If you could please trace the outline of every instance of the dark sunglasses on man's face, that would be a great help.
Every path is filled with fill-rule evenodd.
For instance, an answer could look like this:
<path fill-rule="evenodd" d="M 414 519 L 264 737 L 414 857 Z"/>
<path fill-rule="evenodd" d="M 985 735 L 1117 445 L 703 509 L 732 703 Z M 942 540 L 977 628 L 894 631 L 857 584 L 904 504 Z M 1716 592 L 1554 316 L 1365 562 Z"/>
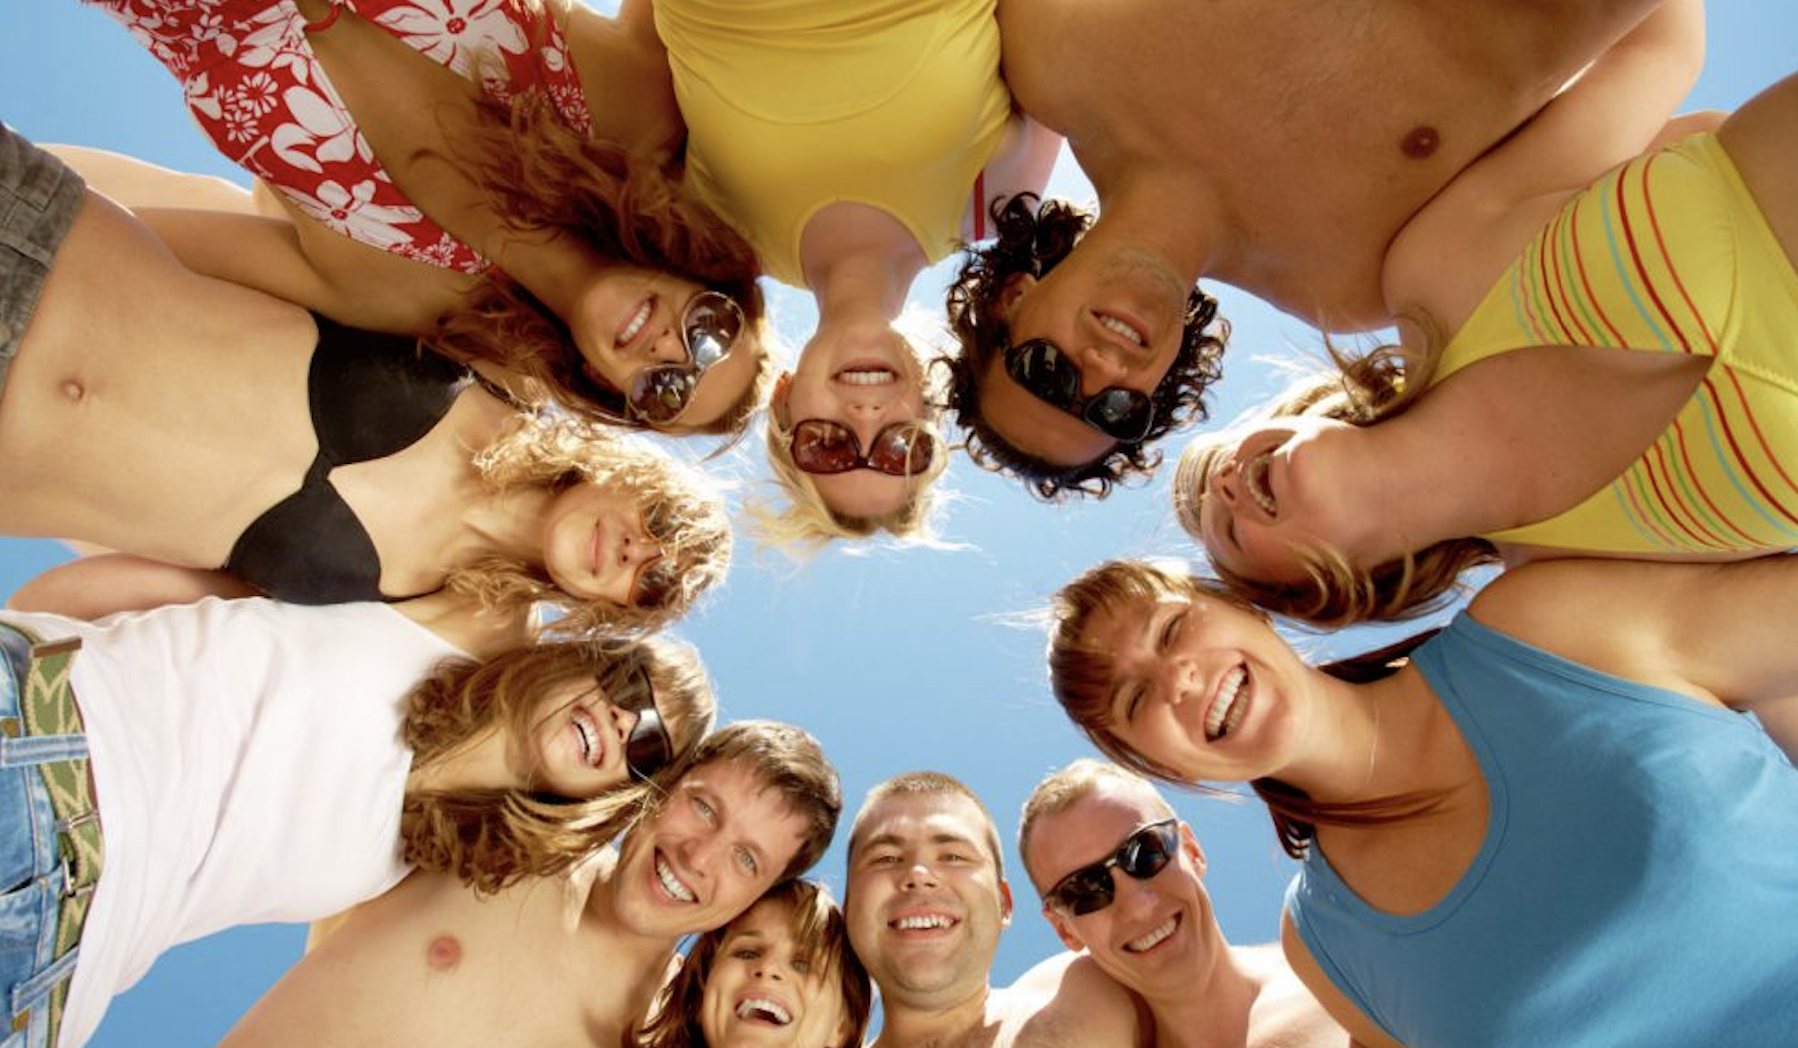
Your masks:
<path fill-rule="evenodd" d="M 1116 887 L 1111 871 L 1113 866 L 1136 880 L 1146 880 L 1159 874 L 1168 864 L 1178 847 L 1179 832 L 1176 818 L 1167 818 L 1146 825 L 1130 834 L 1110 857 L 1072 871 L 1045 893 L 1043 899 L 1045 909 L 1069 917 L 1085 915 L 1102 910 L 1111 905 L 1115 899 Z"/>
<path fill-rule="evenodd" d="M 802 471 L 814 474 L 837 474 L 863 468 L 898 477 L 918 476 L 928 471 L 936 453 L 936 440 L 930 432 L 911 422 L 892 423 L 879 430 L 865 456 L 855 432 L 840 424 L 824 419 L 807 419 L 795 424 L 790 447 L 794 464 Z"/>
<path fill-rule="evenodd" d="M 686 409 L 704 372 L 733 351 L 746 323 L 742 309 L 731 297 L 715 291 L 703 291 L 689 300 L 681 316 L 680 331 L 688 357 L 688 363 L 652 365 L 636 372 L 631 378 L 626 395 L 627 410 L 635 418 L 653 424 L 670 422 Z"/>
<path fill-rule="evenodd" d="M 613 707 L 636 711 L 639 717 L 625 741 L 624 752 L 625 763 L 631 774 L 647 780 L 673 759 L 673 745 L 664 722 L 655 704 L 655 691 L 648 671 L 642 664 L 634 666 L 623 687 L 615 692 L 608 692 L 602 680 L 598 682 L 602 694 Z"/>
<path fill-rule="evenodd" d="M 1145 437 L 1153 424 L 1155 413 L 1151 397 L 1141 391 L 1119 387 L 1107 387 L 1089 399 L 1081 395 L 1083 376 L 1075 362 L 1053 342 L 1041 338 L 1027 340 L 1004 350 L 1003 359 L 1007 374 L 1031 395 L 1057 409 L 1079 418 L 1087 425 L 1121 442 L 1138 443 Z"/>

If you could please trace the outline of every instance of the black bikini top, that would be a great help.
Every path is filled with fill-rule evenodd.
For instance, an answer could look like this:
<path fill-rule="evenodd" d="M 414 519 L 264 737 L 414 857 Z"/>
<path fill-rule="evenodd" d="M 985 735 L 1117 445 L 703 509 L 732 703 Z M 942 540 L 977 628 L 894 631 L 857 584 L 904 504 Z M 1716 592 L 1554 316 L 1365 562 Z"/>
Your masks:
<path fill-rule="evenodd" d="M 308 389 L 310 414 L 319 449 L 298 490 L 260 515 L 237 539 L 223 569 L 278 599 L 299 604 L 324 604 L 371 600 L 404 600 L 380 592 L 380 558 L 365 528 L 328 479 L 335 466 L 384 458 L 418 442 L 440 421 L 469 383 L 477 379 L 469 369 L 422 347 L 416 339 L 351 329 L 315 315 L 320 336 L 309 367 Z"/>

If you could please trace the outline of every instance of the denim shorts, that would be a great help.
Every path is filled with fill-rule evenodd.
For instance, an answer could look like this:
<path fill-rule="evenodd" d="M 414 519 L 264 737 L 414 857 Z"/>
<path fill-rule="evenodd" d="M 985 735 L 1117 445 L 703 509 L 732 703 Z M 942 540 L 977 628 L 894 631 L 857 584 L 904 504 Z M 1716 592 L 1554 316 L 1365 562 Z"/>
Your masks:
<path fill-rule="evenodd" d="M 55 255 L 85 197 L 84 183 L 74 171 L 0 122 L 0 392 L 4 391 L 7 375 L 18 346 L 34 312 Z"/>
<path fill-rule="evenodd" d="M 85 738 L 78 736 L 35 737 L 19 733 L 24 668 L 30 657 L 30 643 L 12 628 L 0 622 L 0 745 L 0 995 L 0 1048 L 44 1048 L 48 1044 L 50 995 L 73 974 L 80 948 L 55 958 L 55 940 L 67 873 L 59 848 L 56 815 L 44 780 L 37 767 L 40 762 L 86 756 Z"/>

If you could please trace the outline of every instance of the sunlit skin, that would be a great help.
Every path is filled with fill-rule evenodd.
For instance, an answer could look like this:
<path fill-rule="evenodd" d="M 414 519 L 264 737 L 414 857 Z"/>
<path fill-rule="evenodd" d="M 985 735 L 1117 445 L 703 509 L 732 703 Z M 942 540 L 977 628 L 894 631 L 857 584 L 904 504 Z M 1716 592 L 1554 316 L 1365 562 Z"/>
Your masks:
<path fill-rule="evenodd" d="M 623 709 L 608 702 L 593 680 L 573 681 L 547 694 L 539 707 L 525 769 L 530 784 L 558 796 L 581 799 L 591 798 L 629 779 L 629 770 L 625 760 L 625 744 L 640 718 L 637 711 Z"/>
<path fill-rule="evenodd" d="M 620 392 L 628 390 L 632 377 L 645 367 L 661 364 L 683 364 L 690 360 L 681 329 L 681 316 L 691 299 L 706 288 L 693 281 L 651 270 L 622 268 L 605 270 L 583 293 L 580 300 L 579 342 L 589 376 Z M 675 430 L 707 424 L 725 414 L 752 384 L 765 351 L 753 325 L 746 325 L 732 351 L 704 372 L 686 408 L 669 424 L 656 427 Z"/>
<path fill-rule="evenodd" d="M 1045 915 L 1065 945 L 1074 950 L 1085 949 L 1108 975 L 1128 988 L 1150 999 L 1178 994 L 1201 982 L 1203 974 L 1226 947 L 1216 926 L 1211 904 L 1201 882 L 1207 862 L 1188 826 L 1180 824 L 1179 851 L 1159 873 L 1143 881 L 1111 868 L 1115 894 L 1111 906 L 1073 917 L 1045 908 Z M 1132 832 L 1171 814 L 1149 789 L 1101 778 L 1090 792 L 1064 811 L 1042 817 L 1033 830 L 1026 862 L 1040 894 L 1077 869 L 1109 858 Z"/>
<path fill-rule="evenodd" d="M 793 908 L 785 901 L 763 901 L 730 924 L 706 979 L 699 1020 L 707 1048 L 839 1048 L 847 1043 L 849 1027 L 839 974 L 807 944 L 795 941 Z"/>
<path fill-rule="evenodd" d="M 983 994 L 1000 931 L 1009 924 L 1012 908 L 1009 887 L 1000 879 L 985 840 L 985 820 L 978 808 L 965 798 L 950 794 L 899 794 L 884 798 L 860 817 L 848 872 L 846 915 L 852 946 L 887 999 L 903 998 L 907 1008 L 945 1009 Z"/>
<path fill-rule="evenodd" d="M 753 771 L 730 761 L 715 760 L 686 773 L 657 814 L 624 841 L 614 879 L 613 911 L 621 925 L 637 935 L 671 937 L 721 926 L 745 909 L 780 877 L 799 850 L 807 824 L 776 790 L 769 789 Z"/>
<path fill-rule="evenodd" d="M 907 342 L 885 323 L 861 322 L 822 324 L 800 356 L 797 367 L 777 383 L 771 405 L 786 428 L 808 418 L 838 422 L 855 433 L 864 455 L 883 427 L 902 422 L 925 421 L 928 415 L 922 384 L 922 367 Z M 837 474 L 810 474 L 811 479 L 826 504 L 839 513 L 866 518 L 884 518 L 902 509 L 920 482 L 864 468 Z"/>
<path fill-rule="evenodd" d="M 1108 729 L 1132 750 L 1175 770 L 1190 781 L 1245 781 L 1281 774 L 1300 752 L 1299 748 L 1314 727 L 1309 716 L 1314 697 L 1305 665 L 1263 617 L 1213 598 L 1169 596 L 1155 602 L 1133 601 L 1094 615 L 1081 644 L 1107 653 L 1112 664 Z M 1229 711 L 1224 733 L 1217 734 L 1218 718 Z"/>
<path fill-rule="evenodd" d="M 1216 456 L 1204 484 L 1199 514 L 1202 541 L 1212 562 L 1241 577 L 1274 582 L 1298 582 L 1307 579 L 1301 551 L 1327 549 L 1344 556 L 1352 566 L 1367 568 L 1408 552 L 1399 529 L 1406 506 L 1379 507 L 1370 504 L 1365 430 L 1342 421 L 1297 416 L 1242 431 L 1234 448 Z"/>
<path fill-rule="evenodd" d="M 1041 279 L 1020 275 L 1000 303 L 1013 346 L 1038 337 L 1055 342 L 1082 371 L 1081 395 L 1090 397 L 1107 388 L 1118 387 L 1153 394 L 1177 356 L 1184 332 L 1184 313 L 1189 289 L 1163 261 L 1141 250 L 1126 250 L 1093 259 L 1076 252 Z M 1092 462 L 1107 453 L 1116 442 L 1077 417 L 1041 401 L 1019 386 L 1005 370 L 1002 354 L 995 355 L 980 385 L 980 412 L 985 421 L 1018 450 L 1058 465 L 1071 466 Z"/>
<path fill-rule="evenodd" d="M 550 503 L 543 520 L 542 554 L 545 570 L 558 588 L 577 599 L 606 601 L 625 608 L 632 605 L 641 573 L 665 553 L 644 526 L 638 499 L 628 491 L 584 482 L 558 493 Z"/>

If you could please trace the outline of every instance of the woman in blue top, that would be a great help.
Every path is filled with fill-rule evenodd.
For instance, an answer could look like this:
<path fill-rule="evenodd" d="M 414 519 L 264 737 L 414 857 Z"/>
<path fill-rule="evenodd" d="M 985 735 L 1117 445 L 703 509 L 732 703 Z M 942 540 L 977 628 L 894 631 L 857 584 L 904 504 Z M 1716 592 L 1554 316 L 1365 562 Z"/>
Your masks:
<path fill-rule="evenodd" d="M 1134 768 L 1174 783 L 1247 782 L 1269 803 L 1284 846 L 1305 863 L 1288 896 L 1282 939 L 1296 972 L 1359 1043 L 1377 1046 L 1580 1045 L 1787 1045 L 1798 1022 L 1797 863 L 1779 843 L 1798 833 L 1798 772 L 1763 729 L 1737 711 L 1752 710 L 1789 749 L 1798 737 L 1797 656 L 1788 625 L 1798 606 L 1798 559 L 1778 557 L 1719 565 L 1566 560 L 1527 566 L 1494 581 L 1454 622 L 1395 665 L 1393 648 L 1337 667 L 1313 668 L 1290 649 L 1262 613 L 1216 586 L 1140 563 L 1108 562 L 1060 591 L 1049 658 L 1056 697 L 1099 748 Z M 1089 889 L 1099 907 L 1110 902 L 1116 871 L 1091 870 Z"/>

